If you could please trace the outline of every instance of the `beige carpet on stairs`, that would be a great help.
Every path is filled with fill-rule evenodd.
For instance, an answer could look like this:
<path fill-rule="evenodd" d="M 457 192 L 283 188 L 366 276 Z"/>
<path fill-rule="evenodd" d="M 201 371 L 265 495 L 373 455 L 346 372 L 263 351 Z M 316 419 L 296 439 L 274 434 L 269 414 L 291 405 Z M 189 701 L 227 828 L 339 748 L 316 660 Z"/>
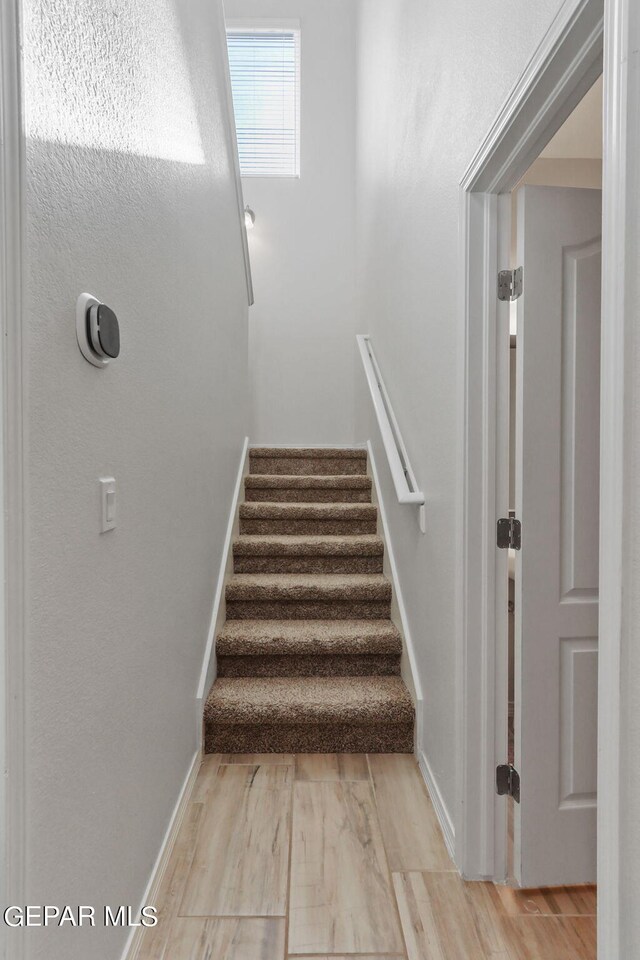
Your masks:
<path fill-rule="evenodd" d="M 384 543 L 377 534 L 378 510 L 372 502 L 365 449 L 255 448 L 250 451 L 250 473 L 245 479 L 245 501 L 239 508 L 239 534 L 233 545 L 234 574 L 225 592 L 227 620 L 216 642 L 218 675 L 205 705 L 205 748 L 208 753 L 412 752 L 415 708 L 400 676 L 401 636 L 390 618 L 392 587 L 383 572 Z"/>

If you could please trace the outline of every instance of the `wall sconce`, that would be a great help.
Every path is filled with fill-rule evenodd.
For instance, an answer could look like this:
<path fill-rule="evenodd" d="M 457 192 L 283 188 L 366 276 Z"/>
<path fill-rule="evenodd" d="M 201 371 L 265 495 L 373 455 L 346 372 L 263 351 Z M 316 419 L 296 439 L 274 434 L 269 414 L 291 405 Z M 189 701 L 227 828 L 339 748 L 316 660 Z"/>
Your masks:
<path fill-rule="evenodd" d="M 255 213 L 247 204 L 244 209 L 245 226 L 247 230 L 253 229 L 255 222 Z"/>

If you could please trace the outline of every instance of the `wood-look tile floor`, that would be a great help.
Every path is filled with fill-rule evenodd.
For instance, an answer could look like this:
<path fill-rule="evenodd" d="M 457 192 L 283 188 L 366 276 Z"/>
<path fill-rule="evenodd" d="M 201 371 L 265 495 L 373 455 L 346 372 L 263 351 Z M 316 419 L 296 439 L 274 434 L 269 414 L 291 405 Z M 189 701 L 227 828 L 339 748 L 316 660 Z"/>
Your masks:
<path fill-rule="evenodd" d="M 161 885 L 158 901 L 159 924 L 145 931 L 136 960 L 349 960 L 571 960 L 596 960 L 596 896 L 594 887 L 528 891 L 462 881 L 449 858 L 432 805 L 414 758 L 408 755 L 254 755 L 208 755 L 204 760 Z"/>

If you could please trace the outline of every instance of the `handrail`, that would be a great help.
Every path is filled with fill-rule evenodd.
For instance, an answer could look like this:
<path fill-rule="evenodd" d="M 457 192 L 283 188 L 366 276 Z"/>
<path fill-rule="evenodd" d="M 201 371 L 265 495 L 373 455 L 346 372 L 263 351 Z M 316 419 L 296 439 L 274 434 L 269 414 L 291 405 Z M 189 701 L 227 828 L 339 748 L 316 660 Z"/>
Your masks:
<path fill-rule="evenodd" d="M 399 504 L 412 504 L 420 507 L 419 516 L 420 529 L 425 533 L 425 496 L 418 486 L 398 424 L 368 335 L 357 335 L 357 341 L 372 401 Z"/>
<path fill-rule="evenodd" d="M 222 59 L 226 97 L 227 128 L 229 135 L 229 145 L 232 170 L 234 178 L 240 230 L 248 304 L 251 307 L 254 303 L 254 296 L 249 248 L 245 220 L 245 208 L 240 167 L 232 90 L 226 36 L 226 25 L 222 3 L 218 4 L 219 16 L 221 23 L 221 30 L 224 41 L 224 55 Z"/>

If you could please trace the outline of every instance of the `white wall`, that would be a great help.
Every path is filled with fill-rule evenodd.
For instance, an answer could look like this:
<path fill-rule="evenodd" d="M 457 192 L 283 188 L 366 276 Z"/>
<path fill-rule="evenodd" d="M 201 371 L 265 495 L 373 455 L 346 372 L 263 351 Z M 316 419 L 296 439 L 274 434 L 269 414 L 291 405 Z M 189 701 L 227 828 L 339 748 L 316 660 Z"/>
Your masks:
<path fill-rule="evenodd" d="M 577 158 L 602 159 L 603 151 L 603 79 L 601 75 L 546 146 L 541 155 L 544 158 L 562 159 L 569 158 Z"/>
<path fill-rule="evenodd" d="M 529 184 L 556 186 L 566 186 L 591 189 L 600 189 L 602 185 L 602 160 L 585 158 L 549 158 L 542 156 L 533 162 L 519 182 L 513 193 L 522 185 Z"/>
<path fill-rule="evenodd" d="M 249 235 L 256 304 L 250 309 L 250 363 L 252 386 L 252 442 L 262 444 L 346 444 L 354 442 L 355 286 L 354 222 L 355 22 L 356 0 L 227 0 L 224 7 L 228 19 L 300 19 L 301 31 L 301 179 L 243 178 L 244 198 L 256 213 L 256 225 Z"/>
<path fill-rule="evenodd" d="M 423 738 L 428 760 L 452 819 L 456 794 L 456 687 L 455 636 L 458 619 L 455 590 L 460 557 L 456 556 L 454 523 L 461 493 L 456 459 L 462 386 L 457 380 L 459 365 L 458 317 L 461 276 L 458 239 L 459 181 L 500 107 L 560 6 L 560 0 L 515 5 L 509 9 L 509 43 L 495 26 L 504 18 L 504 4 L 498 0 L 475 4 L 462 0 L 440 3 L 435 0 L 360 0 L 358 26 L 357 242 L 360 333 L 369 331 L 420 486 L 427 494 L 427 534 L 421 536 L 413 511 L 397 505 L 386 470 L 383 493 L 418 660 L 425 700 Z M 373 436 L 381 465 L 384 461 L 368 400 L 360 391 L 358 432 Z"/>
<path fill-rule="evenodd" d="M 68 0 L 26 0 L 24 7 L 25 102 L 27 135 L 26 382 L 28 411 L 27 708 L 28 904 L 139 904 L 197 744 L 195 698 L 232 490 L 248 419 L 246 292 L 223 87 L 224 30 L 219 0 Z M 75 297 L 87 289 L 115 308 L 121 322 L 122 356 L 105 371 L 89 366 L 75 345 Z M 118 960 L 128 930 L 68 929 L 29 933 L 29 957 L 59 960 Z M 115 531 L 100 536 L 97 478 L 111 473 L 118 482 L 118 522 Z"/>

